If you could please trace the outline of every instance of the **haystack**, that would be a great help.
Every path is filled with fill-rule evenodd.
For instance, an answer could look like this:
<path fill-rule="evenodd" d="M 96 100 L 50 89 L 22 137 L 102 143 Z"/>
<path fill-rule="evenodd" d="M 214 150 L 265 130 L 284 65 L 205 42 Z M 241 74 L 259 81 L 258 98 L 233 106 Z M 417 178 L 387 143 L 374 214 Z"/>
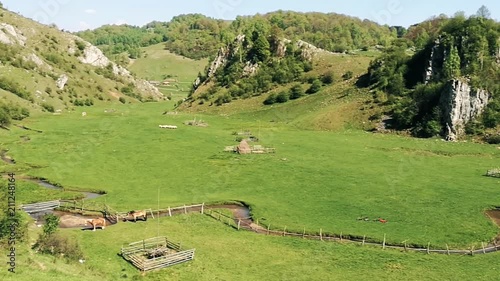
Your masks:
<path fill-rule="evenodd" d="M 247 142 L 246 140 L 242 140 L 238 146 L 237 147 L 237 152 L 240 154 L 251 154 L 252 152 L 252 150 L 250 146 Z"/>

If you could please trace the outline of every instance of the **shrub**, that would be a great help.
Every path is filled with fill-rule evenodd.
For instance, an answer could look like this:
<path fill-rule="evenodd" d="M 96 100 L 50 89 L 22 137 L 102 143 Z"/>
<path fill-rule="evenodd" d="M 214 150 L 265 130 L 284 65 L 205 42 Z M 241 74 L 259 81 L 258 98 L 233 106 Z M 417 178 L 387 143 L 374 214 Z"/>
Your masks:
<path fill-rule="evenodd" d="M 353 73 L 352 71 L 348 71 L 341 77 L 345 80 L 349 80 L 353 78 Z"/>
<path fill-rule="evenodd" d="M 30 93 L 21 86 L 20 84 L 5 77 L 0 77 L 0 88 L 10 92 L 22 98 L 27 100 L 32 101 L 33 99 Z"/>
<path fill-rule="evenodd" d="M 42 108 L 47 111 L 49 112 L 53 112 L 51 113 L 55 112 L 54 107 L 51 105 L 46 103 L 42 103 L 44 104 L 41 104 Z"/>
<path fill-rule="evenodd" d="M 322 82 L 325 84 L 330 84 L 334 83 L 334 75 L 333 71 L 327 71 L 327 72 L 323 74 L 322 78 Z"/>
<path fill-rule="evenodd" d="M 300 98 L 301 97 L 305 94 L 303 89 L 301 85 L 300 84 L 296 84 L 291 88 L 289 97 L 291 100 Z"/>
<path fill-rule="evenodd" d="M 316 93 L 321 89 L 322 83 L 319 79 L 315 79 L 312 83 L 310 87 L 307 91 L 307 94 L 312 94 Z"/>
<path fill-rule="evenodd" d="M 124 97 L 120 97 L 119 100 L 123 105 L 124 103 L 125 105 L 126 101 Z"/>
<path fill-rule="evenodd" d="M 56 256 L 63 256 L 68 259 L 73 260 L 78 260 L 84 257 L 83 253 L 77 241 L 78 240 L 71 240 L 65 237 L 58 233 L 54 233 L 47 235 L 41 235 L 33 247 L 42 253 L 46 254 L 50 254 Z"/>
<path fill-rule="evenodd" d="M 276 97 L 276 102 L 279 103 L 284 103 L 288 101 L 289 99 L 289 93 L 285 91 L 283 91 L 279 93 Z"/>
<path fill-rule="evenodd" d="M 78 50 L 83 51 L 85 50 L 86 46 L 86 45 L 83 41 L 77 40 L 75 42 L 78 49 Z"/>
<path fill-rule="evenodd" d="M 274 94 L 270 94 L 263 103 L 265 104 L 263 105 L 271 105 L 275 103 L 276 103 L 277 97 L 277 95 L 273 93 Z"/>

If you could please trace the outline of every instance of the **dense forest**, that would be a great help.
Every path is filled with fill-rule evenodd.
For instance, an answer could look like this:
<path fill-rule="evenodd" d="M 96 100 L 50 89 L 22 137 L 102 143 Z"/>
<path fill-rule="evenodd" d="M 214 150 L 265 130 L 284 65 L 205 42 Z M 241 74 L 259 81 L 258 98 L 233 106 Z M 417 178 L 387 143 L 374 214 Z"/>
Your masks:
<path fill-rule="evenodd" d="M 410 36 L 396 40 L 383 53 L 380 57 L 372 62 L 369 69 L 369 84 L 379 91 L 378 96 L 385 96 L 397 129 L 410 129 L 415 136 L 429 137 L 443 133 L 443 118 L 439 103 L 444 86 L 452 79 L 462 79 L 476 89 L 486 89 L 490 94 L 491 100 L 481 118 L 467 124 L 466 132 L 470 134 L 481 134 L 489 128 L 495 128 L 500 122 L 500 23 L 488 18 L 489 13 L 482 7 L 477 15 L 466 18 L 461 12 L 450 18 L 442 17 L 429 21 L 409 30 Z M 435 73 L 426 81 L 425 74 L 431 57 L 441 53 L 442 58 L 438 62 L 434 62 Z M 422 35 L 427 38 L 425 44 L 421 43 Z"/>
<path fill-rule="evenodd" d="M 332 13 L 303 13 L 284 11 L 278 11 L 262 15 L 248 16 L 239 16 L 233 21 L 226 21 L 214 19 L 198 14 L 192 14 L 176 16 L 170 22 L 152 22 L 142 27 L 123 25 L 119 26 L 113 25 L 104 26 L 97 29 L 78 32 L 77 35 L 99 47 L 108 55 L 117 55 L 125 53 L 131 58 L 135 58 L 141 55 L 138 48 L 164 42 L 166 48 L 174 53 L 194 59 L 206 58 L 216 53 L 219 47 L 224 46 L 232 42 L 236 36 L 245 32 L 258 21 L 265 25 L 267 30 L 273 29 L 273 33 L 291 40 L 301 39 L 326 50 L 340 52 L 380 45 L 384 46 L 390 43 L 398 34 L 397 29 L 382 26 L 370 21 Z M 124 57 L 114 57 L 119 61 Z"/>

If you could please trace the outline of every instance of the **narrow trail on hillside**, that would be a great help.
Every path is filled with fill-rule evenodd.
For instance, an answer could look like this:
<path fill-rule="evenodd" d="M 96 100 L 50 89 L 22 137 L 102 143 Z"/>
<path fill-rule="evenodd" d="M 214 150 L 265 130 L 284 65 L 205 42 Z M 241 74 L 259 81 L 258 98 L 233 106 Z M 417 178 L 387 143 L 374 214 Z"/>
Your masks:
<path fill-rule="evenodd" d="M 284 237 L 292 237 L 326 242 L 331 241 L 359 244 L 363 246 L 367 245 L 404 251 L 411 251 L 427 253 L 470 255 L 485 254 L 500 251 L 500 235 L 487 245 L 483 243 L 481 248 L 477 249 L 472 248 L 466 250 L 448 249 L 431 249 L 429 245 L 426 247 L 421 247 L 410 245 L 391 244 L 390 242 L 380 242 L 365 236 L 339 235 L 323 233 L 315 234 L 290 232 L 285 229 L 281 230 L 272 230 L 267 226 L 261 225 L 252 218 L 249 205 L 244 202 L 236 202 L 225 204 L 203 204 L 188 206 L 184 205 L 176 208 L 171 208 L 155 211 L 151 211 L 155 218 L 162 217 L 168 217 L 197 212 L 219 221 L 237 230 L 244 230 L 253 232 L 262 235 L 268 235 Z M 52 213 L 60 218 L 60 228 L 82 228 L 82 230 L 88 230 L 91 228 L 85 223 L 90 219 L 97 218 L 99 215 L 83 215 L 83 208 L 81 213 L 56 210 L 45 210 L 42 212 L 29 214 L 34 218 L 39 226 L 43 223 L 43 214 Z M 496 209 L 487 211 L 486 213 L 500 228 L 500 207 Z M 42 187 L 54 189 L 62 189 L 62 187 L 53 185 L 44 180 L 36 179 L 27 179 L 23 179 L 38 183 Z M 113 218 L 107 217 L 108 226 L 118 223 L 120 219 L 116 216 Z M 103 195 L 97 193 L 85 192 L 87 199 L 93 199 Z M 122 219 L 123 223 L 128 223 L 141 224 L 144 220 L 139 219 L 135 221 L 128 219 Z M 103 215 L 107 212 L 102 211 Z"/>

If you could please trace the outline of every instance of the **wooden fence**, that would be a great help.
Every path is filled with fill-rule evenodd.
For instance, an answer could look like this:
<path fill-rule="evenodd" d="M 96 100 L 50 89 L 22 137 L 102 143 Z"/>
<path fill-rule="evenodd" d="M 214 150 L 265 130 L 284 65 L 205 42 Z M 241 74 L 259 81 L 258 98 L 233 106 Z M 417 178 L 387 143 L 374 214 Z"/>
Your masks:
<path fill-rule="evenodd" d="M 286 225 L 282 230 L 271 229 L 271 224 L 265 225 L 260 225 L 258 221 L 254 222 L 251 218 L 234 218 L 215 210 L 210 210 L 207 215 L 237 230 L 242 230 L 252 231 L 259 234 L 287 237 L 293 237 L 312 240 L 325 241 L 334 241 L 360 244 L 362 246 L 369 245 L 384 248 L 419 252 L 428 254 L 432 253 L 452 255 L 452 254 L 465 255 L 470 255 L 485 254 L 500 251 L 500 246 L 496 240 L 491 243 L 481 243 L 481 247 L 477 248 L 472 247 L 469 249 L 450 249 L 447 245 L 445 249 L 431 248 L 429 242 L 426 248 L 411 246 L 404 241 L 399 245 L 393 245 L 386 242 L 387 238 L 385 235 L 382 241 L 364 236 L 362 237 L 358 236 L 344 235 L 341 233 L 338 235 L 326 233 L 321 229 L 315 233 L 307 233 L 305 228 L 301 233 L 287 231 Z"/>
<path fill-rule="evenodd" d="M 121 254 L 124 259 L 130 262 L 136 267 L 142 271 L 146 271 L 163 268 L 182 263 L 193 260 L 194 259 L 195 249 L 191 249 L 183 250 L 180 243 L 175 243 L 167 239 L 167 237 L 162 236 L 143 240 L 137 242 L 131 243 L 126 247 L 122 247 Z"/>

